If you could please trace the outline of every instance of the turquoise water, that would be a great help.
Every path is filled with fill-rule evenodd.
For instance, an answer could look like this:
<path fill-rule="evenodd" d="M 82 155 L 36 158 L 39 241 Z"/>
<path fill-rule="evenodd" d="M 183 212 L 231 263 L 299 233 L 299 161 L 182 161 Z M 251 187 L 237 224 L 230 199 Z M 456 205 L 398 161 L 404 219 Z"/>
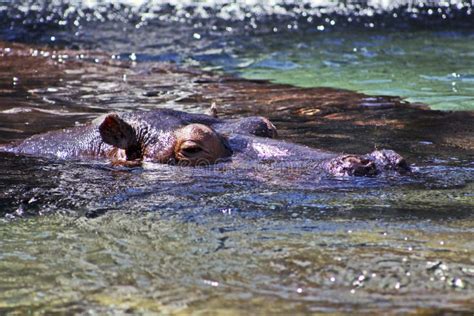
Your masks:
<path fill-rule="evenodd" d="M 312 32 L 308 34 L 273 34 L 250 40 L 251 44 L 236 53 L 236 57 L 240 62 L 241 67 L 236 67 L 236 71 L 245 78 L 256 79 L 268 79 L 274 82 L 290 84 L 303 87 L 319 87 L 323 86 L 348 89 L 372 95 L 382 95 L 399 96 L 410 102 L 417 102 L 429 105 L 432 109 L 447 110 L 474 110 L 474 33 L 459 31 L 425 31 L 419 30 L 397 31 L 376 30 L 372 31 L 354 31 L 343 30 L 323 33 Z"/>

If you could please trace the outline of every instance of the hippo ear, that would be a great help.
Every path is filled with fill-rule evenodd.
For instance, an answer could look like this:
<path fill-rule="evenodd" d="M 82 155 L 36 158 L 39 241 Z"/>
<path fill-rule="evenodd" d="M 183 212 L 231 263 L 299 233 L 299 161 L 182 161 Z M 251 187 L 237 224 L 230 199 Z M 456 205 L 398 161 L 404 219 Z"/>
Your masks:
<path fill-rule="evenodd" d="M 136 133 L 134 128 L 129 124 L 122 119 L 116 114 L 108 114 L 99 126 L 99 131 L 103 141 L 108 144 L 125 150 L 129 149 L 138 145 L 138 141 Z"/>

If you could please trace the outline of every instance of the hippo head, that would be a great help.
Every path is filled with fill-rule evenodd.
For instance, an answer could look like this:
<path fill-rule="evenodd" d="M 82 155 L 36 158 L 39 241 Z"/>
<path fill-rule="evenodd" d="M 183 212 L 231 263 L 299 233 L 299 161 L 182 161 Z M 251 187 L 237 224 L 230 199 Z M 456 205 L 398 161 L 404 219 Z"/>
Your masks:
<path fill-rule="evenodd" d="M 114 158 L 128 161 L 145 160 L 191 166 L 212 164 L 231 156 L 232 152 L 227 142 L 226 138 L 222 136 L 209 126 L 203 124 L 195 123 L 188 124 L 184 126 L 176 126 L 176 128 L 171 130 L 157 130 L 143 123 L 135 124 L 126 122 L 116 114 L 109 114 L 103 120 L 99 126 L 99 131 L 103 141 L 116 148 L 111 151 Z"/>
<path fill-rule="evenodd" d="M 194 166 L 199 165 L 206 165 L 215 163 L 220 160 L 224 159 L 232 154 L 232 151 L 225 138 L 208 126 L 194 123 L 185 126 L 175 131 L 174 134 L 176 140 L 174 148 L 174 157 L 180 165 L 190 165 Z"/>

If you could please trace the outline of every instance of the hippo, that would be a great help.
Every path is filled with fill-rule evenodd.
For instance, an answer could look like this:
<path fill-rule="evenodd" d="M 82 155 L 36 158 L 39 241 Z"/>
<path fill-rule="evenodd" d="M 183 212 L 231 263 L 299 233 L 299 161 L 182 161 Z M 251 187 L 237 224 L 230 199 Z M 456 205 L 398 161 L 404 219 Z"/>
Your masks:
<path fill-rule="evenodd" d="M 185 166 L 199 166 L 223 163 L 236 159 L 251 161 L 304 161 L 319 162 L 314 167 L 335 176 L 372 176 L 389 171 L 399 173 L 409 172 L 410 168 L 404 158 L 393 150 L 381 149 L 365 155 L 331 153 L 287 142 L 277 139 L 277 129 L 266 117 L 252 116 L 239 119 L 220 119 L 216 115 L 194 114 L 168 109 L 157 108 L 151 111 L 141 111 L 104 114 L 86 125 L 35 135 L 21 142 L 2 146 L 0 150 L 17 154 L 40 156 L 50 156 L 64 159 L 69 158 L 102 158 L 110 160 L 113 165 L 130 166 L 138 166 L 144 161 Z"/>

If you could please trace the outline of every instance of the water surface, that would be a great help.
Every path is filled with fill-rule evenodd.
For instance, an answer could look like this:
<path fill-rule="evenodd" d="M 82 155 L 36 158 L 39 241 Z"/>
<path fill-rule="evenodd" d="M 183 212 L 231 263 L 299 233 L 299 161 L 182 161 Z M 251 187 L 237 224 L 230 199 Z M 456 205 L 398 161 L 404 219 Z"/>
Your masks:
<path fill-rule="evenodd" d="M 322 14 L 318 7 L 279 6 L 288 11 L 257 14 L 244 6 L 237 6 L 230 17 L 213 1 L 207 19 L 202 10 L 161 7 L 154 16 L 146 6 L 139 7 L 75 6 L 64 19 L 63 14 L 68 7 L 54 4 L 43 10 L 29 6 L 2 8 L 2 39 L 27 44 L 2 43 L 0 53 L 0 141 L 6 144 L 45 131 L 82 124 L 100 114 L 112 111 L 150 110 L 157 106 L 202 113 L 215 101 L 223 118 L 256 114 L 268 116 L 275 122 L 283 139 L 331 151 L 365 153 L 382 146 L 396 149 L 414 165 L 414 175 L 376 178 L 328 178 L 291 165 L 265 164 L 224 164 L 203 169 L 151 164 L 132 169 L 113 168 L 105 161 L 65 161 L 44 157 L 24 157 L 0 152 L 0 311 L 6 313 L 75 313 L 86 314 L 293 313 L 471 313 L 474 308 L 474 224 L 472 112 L 438 113 L 407 105 L 398 97 L 376 97 L 380 94 L 404 97 L 439 109 L 472 110 L 472 28 L 468 28 L 465 8 L 444 7 L 430 19 L 427 6 L 420 10 L 421 18 L 412 17 L 413 8 L 386 8 L 372 16 L 350 8 L 348 15 L 340 12 Z M 227 72 L 249 78 L 264 78 L 303 87 L 333 86 L 367 93 L 328 89 L 308 89 L 223 77 Z M 380 17 L 392 16 L 401 13 L 401 22 L 381 27 Z M 340 17 L 359 19 L 356 29 L 341 22 Z M 250 31 L 253 17 L 244 15 L 252 11 L 260 27 Z M 245 24 L 235 20 L 239 12 L 243 12 Z M 217 76 L 198 69 L 216 70 Z M 106 19 L 106 12 L 118 14 Z"/>

